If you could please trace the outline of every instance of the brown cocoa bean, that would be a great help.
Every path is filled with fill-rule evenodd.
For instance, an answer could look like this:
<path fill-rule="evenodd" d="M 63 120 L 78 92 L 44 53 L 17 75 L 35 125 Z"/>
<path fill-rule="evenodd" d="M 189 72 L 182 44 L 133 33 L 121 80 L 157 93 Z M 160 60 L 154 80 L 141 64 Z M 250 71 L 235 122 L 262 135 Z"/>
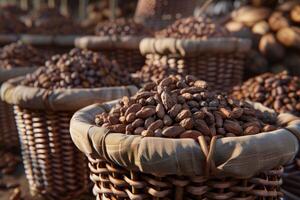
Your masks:
<path fill-rule="evenodd" d="M 210 136 L 211 134 L 210 130 L 208 126 L 204 120 L 199 119 L 195 119 L 194 121 L 194 125 L 195 129 L 196 129 L 205 135 Z"/>
<path fill-rule="evenodd" d="M 156 112 L 157 116 L 161 119 L 163 119 L 163 118 L 165 114 L 165 110 L 162 104 L 158 103 L 156 107 Z"/>
<path fill-rule="evenodd" d="M 172 138 L 176 137 L 185 131 L 185 129 L 183 127 L 179 126 L 171 126 L 163 130 L 162 134 L 167 137 L 174 137 Z"/>
<path fill-rule="evenodd" d="M 191 111 L 187 109 L 184 109 L 179 112 L 179 113 L 176 117 L 176 121 L 179 122 L 183 120 L 184 119 L 191 117 L 192 115 Z"/>
<path fill-rule="evenodd" d="M 194 123 L 192 118 L 187 118 L 183 119 L 180 123 L 181 126 L 187 130 L 194 128 L 193 127 L 193 125 Z"/>
<path fill-rule="evenodd" d="M 164 106 L 167 110 L 171 109 L 175 104 L 177 102 L 174 102 L 173 98 L 168 93 L 164 91 L 165 92 L 162 92 L 161 96 L 162 102 Z"/>
<path fill-rule="evenodd" d="M 184 131 L 181 135 L 180 133 L 180 138 L 190 138 L 196 140 L 198 140 L 198 137 L 203 135 L 202 134 L 202 133 L 198 131 L 194 130 L 186 130 L 188 131 Z"/>
<path fill-rule="evenodd" d="M 241 135 L 243 132 L 243 130 L 239 123 L 231 120 L 225 120 L 224 122 L 224 126 L 225 130 L 229 133 L 232 133 L 236 135 Z"/>
<path fill-rule="evenodd" d="M 165 115 L 163 119 L 163 121 L 165 125 L 166 126 L 170 126 L 173 122 L 173 121 L 169 115 Z"/>
<path fill-rule="evenodd" d="M 147 129 L 150 131 L 154 132 L 156 129 L 160 129 L 164 127 L 163 126 L 164 124 L 162 120 L 156 120 L 156 121 L 149 125 Z"/>
<path fill-rule="evenodd" d="M 143 107 L 141 110 L 136 113 L 136 117 L 140 118 L 145 119 L 149 117 L 150 117 L 156 113 L 156 110 L 153 108 L 147 108 Z"/>
<path fill-rule="evenodd" d="M 244 131 L 244 135 L 251 135 L 258 134 L 260 132 L 260 128 L 258 126 L 252 125 L 253 126 L 248 126 Z"/>
<path fill-rule="evenodd" d="M 132 127 L 135 128 L 140 127 L 144 125 L 144 120 L 142 119 L 137 119 L 132 122 Z"/>

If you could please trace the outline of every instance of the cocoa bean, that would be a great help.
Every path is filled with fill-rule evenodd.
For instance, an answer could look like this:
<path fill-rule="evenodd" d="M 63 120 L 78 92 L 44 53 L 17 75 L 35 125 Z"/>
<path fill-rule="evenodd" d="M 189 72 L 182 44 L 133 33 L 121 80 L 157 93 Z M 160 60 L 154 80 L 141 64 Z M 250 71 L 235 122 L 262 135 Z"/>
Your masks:
<path fill-rule="evenodd" d="M 162 134 L 167 137 L 176 137 L 185 131 L 185 129 L 183 127 L 179 126 L 171 126 L 163 130 Z"/>
<path fill-rule="evenodd" d="M 241 135 L 243 133 L 243 129 L 242 128 L 239 124 L 240 123 L 230 120 L 225 120 L 224 123 L 224 127 L 227 132 L 232 133 L 236 135 Z"/>

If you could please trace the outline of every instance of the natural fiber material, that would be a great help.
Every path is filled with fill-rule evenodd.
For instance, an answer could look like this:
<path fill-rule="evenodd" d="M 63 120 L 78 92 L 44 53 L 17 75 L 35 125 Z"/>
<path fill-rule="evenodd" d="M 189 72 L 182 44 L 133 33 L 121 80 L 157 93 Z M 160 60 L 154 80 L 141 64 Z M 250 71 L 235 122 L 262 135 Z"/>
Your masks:
<path fill-rule="evenodd" d="M 121 66 L 125 68 L 130 72 L 135 72 L 143 66 L 144 62 L 144 57 L 140 54 L 139 49 L 139 44 L 143 37 L 133 36 L 112 37 L 106 36 L 101 37 L 99 36 L 84 36 L 86 37 L 77 38 L 75 41 L 75 46 L 79 48 L 92 50 L 101 52 L 105 55 L 111 60 L 116 60 Z"/>
<path fill-rule="evenodd" d="M 293 134 L 286 129 L 282 129 L 267 133 L 262 133 L 257 135 L 216 139 L 213 159 L 218 171 L 217 177 L 204 177 L 204 166 L 200 163 L 205 163 L 206 154 L 193 139 L 167 139 L 125 135 L 118 133 L 107 134 L 108 130 L 94 125 L 94 116 L 99 113 L 109 111 L 116 102 L 106 104 L 89 106 L 77 112 L 71 120 L 71 135 L 76 146 L 88 156 L 90 162 L 91 178 L 95 182 L 94 193 L 99 198 L 113 199 L 126 198 L 132 199 L 137 198 L 144 199 L 148 197 L 152 199 L 157 198 L 183 199 L 183 197 L 193 199 L 198 198 L 221 199 L 233 199 L 234 197 L 242 199 L 252 199 L 266 197 L 278 199 L 283 194 L 278 191 L 281 183 L 279 178 L 282 173 L 282 169 L 267 171 L 292 160 L 299 148 L 298 141 L 294 134 L 300 135 L 300 122 L 298 118 L 286 126 L 290 130 L 294 130 Z M 254 165 L 250 163 L 258 163 Z"/>
<path fill-rule="evenodd" d="M 1 91 L 3 100 L 11 104 L 15 104 L 15 116 L 22 149 L 22 153 L 26 176 L 29 182 L 31 192 L 42 194 L 49 198 L 56 199 L 73 199 L 80 193 L 85 192 L 88 188 L 88 171 L 84 155 L 78 151 L 72 142 L 69 131 L 69 122 L 73 113 L 78 109 L 92 103 L 108 101 L 119 98 L 125 95 L 133 95 L 137 90 L 136 86 L 113 87 L 89 89 L 63 89 L 49 90 L 37 88 L 21 86 L 19 85 L 24 77 L 19 77 L 4 83 Z"/>
<path fill-rule="evenodd" d="M 1 126 L 0 135 L 0 147 L 9 148 L 18 148 L 19 146 L 17 131 L 17 130 L 14 118 L 13 110 L 12 106 L 8 104 L 1 100 L 0 101 L 0 128 Z M 22 68 L 18 68 L 6 69 L 0 68 L 0 86 L 6 80 L 32 72 L 37 69 L 34 67 L 20 67 Z"/>
<path fill-rule="evenodd" d="M 85 89 L 63 89 L 49 90 L 19 85 L 24 78 L 25 77 L 19 77 L 6 82 L 2 86 L 1 93 L 1 97 L 8 103 L 19 106 L 23 108 L 36 109 L 40 110 L 63 111 L 75 111 L 87 105 L 98 102 L 104 102 L 110 100 L 119 98 L 125 95 L 133 95 L 137 90 L 136 86 L 105 87 L 101 88 Z"/>
<path fill-rule="evenodd" d="M 146 56 L 146 62 L 151 68 L 151 63 L 166 63 L 168 67 L 183 75 L 187 75 L 191 74 L 200 79 L 207 81 L 212 88 L 219 91 L 229 91 L 235 85 L 241 83 L 243 74 L 244 62 L 245 56 L 250 49 L 251 43 L 249 40 L 232 38 L 215 38 L 204 40 L 185 40 L 170 38 L 157 39 L 151 38 L 144 38 L 140 44 L 140 50 L 142 54 Z"/>
<path fill-rule="evenodd" d="M 54 46 L 69 47 L 73 47 L 76 38 L 81 37 L 78 35 L 43 35 L 27 34 L 23 34 L 20 36 L 20 40 L 25 43 L 38 46 Z"/>

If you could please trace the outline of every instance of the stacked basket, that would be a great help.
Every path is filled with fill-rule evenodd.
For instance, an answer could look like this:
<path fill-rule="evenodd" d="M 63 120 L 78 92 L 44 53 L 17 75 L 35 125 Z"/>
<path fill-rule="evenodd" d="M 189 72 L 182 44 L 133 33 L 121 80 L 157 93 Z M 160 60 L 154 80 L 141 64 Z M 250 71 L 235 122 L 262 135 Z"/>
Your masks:
<path fill-rule="evenodd" d="M 101 55 L 87 51 L 82 51 L 75 49 L 66 54 L 55 56 L 46 62 L 46 67 L 42 67 L 33 73 L 26 76 L 13 79 L 3 84 L 2 91 L 2 97 L 6 102 L 14 105 L 15 117 L 21 142 L 23 160 L 25 171 L 30 187 L 31 193 L 36 194 L 41 194 L 50 199 L 73 199 L 81 193 L 86 191 L 89 187 L 87 167 L 84 156 L 75 147 L 72 142 L 69 132 L 69 122 L 72 115 L 76 110 L 91 103 L 102 102 L 118 98 L 124 95 L 132 95 L 137 90 L 135 86 L 121 86 L 129 84 L 129 75 L 123 70 L 119 70 L 118 66 L 108 61 Z"/>
<path fill-rule="evenodd" d="M 135 14 L 135 20 L 142 22 L 146 26 L 153 29 L 158 30 L 162 29 L 176 20 L 180 18 L 185 17 L 192 16 L 197 4 L 197 0 L 189 0 L 184 2 L 184 4 L 179 0 L 139 0 Z"/>
<path fill-rule="evenodd" d="M 45 56 L 32 46 L 23 44 L 19 42 L 20 43 L 13 43 L 2 48 L 0 55 L 0 85 L 4 82 L 12 78 L 30 73 L 37 69 L 37 66 L 41 65 L 46 60 L 46 56 Z M 4 101 L 0 100 L 0 124 L 1 128 L 0 135 L 0 147 L 4 147 L 9 149 L 16 148 L 18 149 L 19 144 L 17 135 L 17 131 L 14 118 L 13 110 L 12 106 L 8 105 Z"/>
<path fill-rule="evenodd" d="M 75 39 L 75 46 L 79 48 L 92 50 L 100 52 L 107 56 L 110 60 L 116 60 L 121 66 L 125 68 L 130 72 L 135 72 L 143 66 L 145 58 L 140 54 L 139 49 L 139 44 L 142 39 L 147 36 L 152 36 L 151 32 L 142 25 L 134 22 L 133 20 L 118 19 L 118 20 L 111 22 L 102 22 L 98 24 L 95 30 L 95 34 L 98 36 L 87 36 Z"/>
<path fill-rule="evenodd" d="M 204 18 L 191 18 L 182 19 L 157 34 L 158 38 L 147 38 L 142 40 L 140 46 L 141 53 L 146 56 L 146 64 L 143 68 L 150 68 L 157 63 L 164 63 L 170 68 L 174 69 L 177 73 L 185 75 L 191 74 L 196 76 L 198 78 L 207 81 L 212 88 L 221 91 L 228 91 L 235 85 L 241 83 L 243 75 L 244 62 L 245 56 L 250 49 L 251 45 L 250 41 L 245 39 L 229 38 L 224 30 L 211 20 Z M 141 78 L 145 81 L 155 81 L 157 74 L 145 74 L 142 69 Z"/>
<path fill-rule="evenodd" d="M 157 85 L 153 83 L 147 84 L 132 98 L 123 98 L 118 105 L 114 102 L 89 106 L 77 112 L 71 120 L 71 132 L 72 138 L 77 147 L 86 154 L 89 159 L 89 166 L 91 173 L 91 178 L 95 184 L 93 192 L 100 199 L 177 199 L 210 199 L 215 200 L 244 199 L 274 199 L 279 200 L 282 196 L 280 189 L 283 168 L 279 166 L 293 159 L 298 149 L 298 141 L 294 134 L 299 136 L 300 119 L 290 121 L 286 129 L 271 131 L 271 126 L 264 124 L 264 129 L 259 130 L 260 116 L 272 122 L 272 112 L 259 104 L 254 105 L 262 111 L 254 111 L 253 107 L 230 99 L 222 95 L 206 96 L 209 92 L 205 89 L 205 82 L 187 77 L 186 81 L 173 82 L 170 78 L 165 79 Z M 214 123 L 215 119 L 211 113 L 219 112 L 215 97 L 220 100 L 220 112 L 229 117 L 224 122 L 225 134 L 221 135 L 217 126 L 217 133 L 213 134 L 213 125 L 206 129 L 204 124 Z M 190 94 L 196 99 L 203 94 L 210 103 L 199 107 L 185 98 Z M 244 132 L 236 137 L 232 132 L 237 130 L 234 120 L 244 120 L 252 118 L 252 124 L 248 123 L 243 124 Z M 185 91 L 187 95 L 178 96 L 178 103 L 174 105 L 175 92 L 179 92 L 178 87 Z M 188 126 L 189 112 L 193 113 L 194 124 Z M 216 124 L 222 124 L 220 118 L 216 119 Z M 227 105 L 234 106 L 233 110 L 229 111 Z M 231 126 L 225 125 L 229 121 L 233 120 Z M 179 123 L 176 119 L 185 118 Z M 164 117 L 168 115 L 171 122 Z M 292 117 L 286 115 L 279 118 Z M 184 105 L 184 100 L 190 103 Z M 263 130 L 268 132 L 260 133 Z"/>

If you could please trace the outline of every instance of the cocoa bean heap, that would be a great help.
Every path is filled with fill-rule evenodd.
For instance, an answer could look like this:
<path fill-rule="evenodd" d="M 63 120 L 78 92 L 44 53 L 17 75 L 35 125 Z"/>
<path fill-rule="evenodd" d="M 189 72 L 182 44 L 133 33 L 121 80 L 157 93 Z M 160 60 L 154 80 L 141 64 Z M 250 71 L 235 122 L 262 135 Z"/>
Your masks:
<path fill-rule="evenodd" d="M 98 23 L 98 24 L 95 29 L 95 34 L 98 36 L 138 36 L 151 35 L 151 31 L 147 29 L 141 24 L 137 23 L 130 19 L 118 19 L 114 21 L 107 21 Z"/>
<path fill-rule="evenodd" d="M 169 76 L 161 81 L 159 84 L 151 83 L 146 84 L 136 95 L 130 98 L 125 97 L 108 113 L 102 113 L 96 116 L 95 123 L 106 128 L 111 132 L 117 132 L 132 135 L 141 135 L 147 137 L 189 138 L 197 139 L 200 136 L 205 136 L 208 141 L 213 136 L 219 135 L 223 137 L 249 135 L 257 134 L 264 131 L 268 131 L 276 129 L 276 127 L 267 123 L 263 118 L 264 114 L 256 110 L 249 104 L 243 101 L 239 101 L 228 97 L 224 94 L 218 94 L 211 92 L 207 89 L 207 83 L 192 76 L 187 76 L 183 78 L 179 76 Z"/>
<path fill-rule="evenodd" d="M 60 55 L 53 56 L 50 60 L 46 61 L 45 66 L 40 68 L 33 73 L 27 75 L 27 77 L 23 80 L 22 84 L 28 86 L 50 89 L 65 88 L 87 88 L 111 86 L 131 85 L 131 78 L 128 72 L 123 69 L 121 70 L 116 62 L 111 62 L 99 53 L 94 52 L 86 50 L 82 50 L 75 48 L 68 53 Z"/>
<path fill-rule="evenodd" d="M 15 43 L 12 43 L 3 47 L 0 51 L 0 67 L 2 67 L 8 69 L 16 67 L 26 67 L 39 66 L 43 65 L 46 60 L 50 55 L 48 53 L 48 55 L 44 53 L 30 45 L 29 45 L 19 42 Z"/>
<path fill-rule="evenodd" d="M 157 32 L 156 35 L 158 37 L 171 37 L 181 39 L 205 39 L 213 37 L 217 37 L 226 36 L 227 34 L 226 30 L 224 29 L 216 23 L 213 22 L 210 18 L 204 17 L 190 17 L 186 18 L 180 19 L 174 23 L 161 31 Z"/>
<path fill-rule="evenodd" d="M 289 112 L 294 114 L 300 116 L 300 78 L 296 76 L 291 76 L 285 71 L 277 74 L 269 73 L 263 74 L 250 79 L 241 86 L 235 87 L 232 96 L 239 99 L 246 99 L 264 104 L 266 106 L 272 108 L 279 113 L 284 112 Z"/>

